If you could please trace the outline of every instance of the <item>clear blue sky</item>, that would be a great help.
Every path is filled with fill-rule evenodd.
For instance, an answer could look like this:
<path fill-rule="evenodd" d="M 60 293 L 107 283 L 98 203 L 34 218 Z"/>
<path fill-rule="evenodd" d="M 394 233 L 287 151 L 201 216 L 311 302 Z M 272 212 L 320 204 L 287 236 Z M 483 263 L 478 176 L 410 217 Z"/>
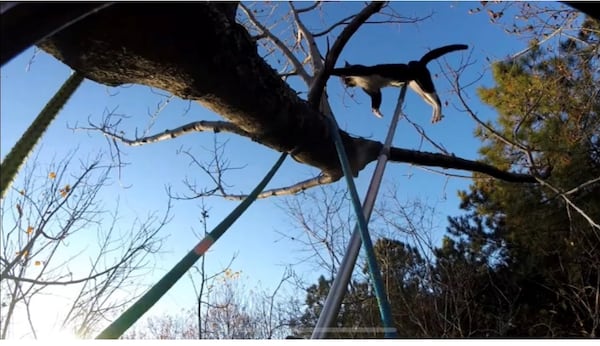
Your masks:
<path fill-rule="evenodd" d="M 363 26 L 347 45 L 338 62 L 340 67 L 344 60 L 364 64 L 403 62 L 419 58 L 430 49 L 447 44 L 464 43 L 470 46 L 469 53 L 455 52 L 444 57 L 454 67 L 471 52 L 475 64 L 468 69 L 463 78 L 465 83 L 484 73 L 482 81 L 468 89 L 473 107 L 485 118 L 494 118 L 494 112 L 479 104 L 475 96 L 475 86 L 492 84 L 486 59 L 500 59 L 523 48 L 525 43 L 505 34 L 500 26 L 492 25 L 485 14 L 469 15 L 467 10 L 479 6 L 479 2 L 396 2 L 391 5 L 399 13 L 418 16 L 432 14 L 431 18 L 417 24 Z M 165 185 L 172 185 L 175 191 L 186 192 L 181 180 L 186 177 L 195 178 L 200 183 L 208 180 L 198 170 L 189 167 L 187 157 L 175 153 L 180 148 L 190 148 L 200 158 L 207 154 L 202 148 L 212 148 L 213 134 L 199 133 L 184 136 L 174 140 L 133 148 L 123 147 L 129 166 L 124 169 L 121 181 L 105 189 L 102 196 L 108 206 L 117 195 L 121 197 L 122 214 L 125 220 L 138 216 L 143 218 L 150 211 L 163 209 L 166 203 Z M 38 148 L 42 165 L 78 147 L 78 157 L 89 157 L 92 153 L 107 149 L 106 141 L 100 134 L 69 130 L 66 124 L 86 126 L 88 117 L 98 122 L 106 109 L 118 108 L 117 112 L 133 117 L 124 122 L 130 137 L 134 128 L 145 129 L 149 109 L 153 110 L 160 99 L 146 86 L 109 88 L 86 80 L 50 127 Z M 284 232 L 290 228 L 290 222 L 278 206 L 280 199 L 258 200 L 213 248 L 208 255 L 209 268 L 216 270 L 227 263 L 234 253 L 239 253 L 232 269 L 241 270 L 251 286 L 260 281 L 267 288 L 280 278 L 285 264 L 295 262 L 300 245 L 282 239 L 276 231 Z M 31 48 L 1 68 L 1 156 L 4 157 L 44 105 L 69 75 L 69 68 L 43 52 L 36 56 L 29 71 L 25 69 L 34 52 Z M 459 112 L 451 105 L 458 102 L 441 74 L 435 81 L 441 99 L 451 104 L 444 108 L 445 119 L 436 125 L 430 125 L 431 108 L 409 89 L 404 111 L 425 129 L 429 135 L 458 156 L 475 160 L 479 144 L 473 137 L 474 124 L 466 114 Z M 440 233 L 444 230 L 446 215 L 458 214 L 456 191 L 468 187 L 469 180 L 451 179 L 402 164 L 389 164 L 383 185 L 392 181 L 406 199 L 420 198 L 436 205 L 439 216 Z M 328 84 L 329 99 L 341 128 L 353 134 L 383 140 L 397 99 L 398 89 L 384 89 L 382 111 L 387 117 L 379 120 L 371 114 L 369 100 L 363 93 L 356 91 L 357 104 L 345 96 L 338 78 L 332 78 Z M 247 139 L 219 133 L 219 141 L 228 140 L 226 155 L 233 166 L 246 166 L 242 171 L 232 171 L 226 179 L 233 192 L 249 192 L 280 154 Z M 200 230 L 198 201 L 175 202 L 173 220 L 165 230 L 169 236 L 158 259 L 155 281 L 190 250 L 195 241 L 192 229 Z M 216 115 L 194 103 L 186 114 L 188 101 L 176 100 L 170 104 L 158 119 L 151 132 L 160 132 L 192 121 L 220 118 Z M 288 185 L 315 175 L 318 171 L 289 159 L 268 187 Z M 186 277 L 152 310 L 187 308 L 195 301 Z M 238 204 L 215 197 L 207 200 L 210 211 L 209 225 L 214 226 Z M 420 148 L 419 136 L 405 121 L 397 129 L 394 145 L 403 148 Z M 361 172 L 357 180 L 359 195 L 363 196 L 374 167 L 374 162 Z M 335 17 L 340 18 L 362 6 L 363 2 L 334 4 L 340 8 Z M 429 64 L 432 74 L 441 72 L 436 61 Z M 318 275 L 307 270 L 303 273 L 309 278 Z M 316 27 L 319 23 L 308 21 L 308 27 Z M 433 151 L 430 146 L 424 145 L 421 149 Z"/>

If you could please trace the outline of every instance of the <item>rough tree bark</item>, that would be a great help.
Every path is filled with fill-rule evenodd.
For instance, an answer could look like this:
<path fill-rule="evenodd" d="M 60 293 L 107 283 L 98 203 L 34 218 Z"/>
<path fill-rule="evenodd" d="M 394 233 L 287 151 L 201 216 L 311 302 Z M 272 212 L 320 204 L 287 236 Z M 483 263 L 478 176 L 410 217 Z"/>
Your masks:
<path fill-rule="evenodd" d="M 106 85 L 115 86 L 127 83 L 141 84 L 163 89 L 181 98 L 193 100 L 221 115 L 247 133 L 255 141 L 281 152 L 296 150 L 294 157 L 297 161 L 316 167 L 325 175 L 337 181 L 342 175 L 329 127 L 329 123 L 320 112 L 299 97 L 258 54 L 256 44 L 244 28 L 234 21 L 238 3 L 216 3 L 206 2 L 171 5 L 163 3 L 133 4 L 117 3 L 74 24 L 38 44 L 42 49 L 92 80 Z M 475 170 L 509 181 L 535 182 L 534 176 L 501 171 L 481 163 L 435 154 L 394 148 L 391 153 L 391 161 L 415 163 L 439 167 Z M 382 147 L 380 142 L 351 136 L 342 130 L 341 135 L 355 175 L 369 163 L 377 159 Z"/>

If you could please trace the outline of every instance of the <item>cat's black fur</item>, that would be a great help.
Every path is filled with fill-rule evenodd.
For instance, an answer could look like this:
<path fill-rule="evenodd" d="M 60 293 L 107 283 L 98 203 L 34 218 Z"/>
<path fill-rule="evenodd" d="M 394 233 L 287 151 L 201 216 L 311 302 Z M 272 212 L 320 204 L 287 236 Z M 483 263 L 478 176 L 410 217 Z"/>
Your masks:
<path fill-rule="evenodd" d="M 391 86 L 401 87 L 406 83 L 428 103 L 433 107 L 432 123 L 436 123 L 442 119 L 441 104 L 434 85 L 429 71 L 426 66 L 430 61 L 440 57 L 445 54 L 455 51 L 468 49 L 468 46 L 463 44 L 454 44 L 445 46 L 432 50 L 424 55 L 419 61 L 411 61 L 407 64 L 381 64 L 372 66 L 354 65 L 346 63 L 345 68 L 335 68 L 331 74 L 336 76 L 340 76 L 346 86 L 351 87 L 359 86 L 371 97 L 372 111 L 377 117 L 383 117 L 379 109 L 382 99 L 381 92 L 381 88 Z"/>

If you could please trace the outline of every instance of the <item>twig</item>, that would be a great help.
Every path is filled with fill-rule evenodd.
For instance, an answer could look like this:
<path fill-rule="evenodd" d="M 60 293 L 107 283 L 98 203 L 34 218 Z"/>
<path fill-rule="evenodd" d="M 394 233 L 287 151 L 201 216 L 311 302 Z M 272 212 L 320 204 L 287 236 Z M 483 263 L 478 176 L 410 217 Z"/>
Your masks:
<path fill-rule="evenodd" d="M 557 188 L 556 188 L 547 182 L 543 180 L 536 177 L 536 181 L 541 185 L 546 187 L 550 189 L 559 195 L 564 199 L 567 204 L 577 211 L 580 215 L 586 219 L 591 226 L 600 230 L 600 225 L 597 223 L 582 210 L 578 207 L 567 197 L 565 193 L 563 193 Z"/>
<path fill-rule="evenodd" d="M 598 178 L 593 179 L 581 184 L 578 186 L 566 192 L 562 193 L 562 195 L 569 195 L 575 193 L 588 186 L 589 185 L 591 185 L 600 182 L 600 177 L 596 177 Z"/>
<path fill-rule="evenodd" d="M 481 126 L 485 128 L 485 129 L 499 140 L 505 144 L 510 147 L 515 147 L 519 149 L 524 152 L 527 152 L 527 148 L 521 145 L 510 140 L 498 132 L 489 125 L 482 121 L 468 105 L 462 93 L 462 89 L 460 85 L 459 78 L 461 76 L 453 71 L 455 75 L 454 85 L 455 85 L 457 95 L 462 104 L 464 108 L 471 117 L 473 119 Z"/>
<path fill-rule="evenodd" d="M 296 24 L 298 28 L 299 33 L 303 36 L 307 43 L 309 48 L 309 56 L 311 61 L 313 65 L 313 71 L 318 71 L 322 69 L 323 63 L 321 59 L 321 55 L 319 51 L 318 47 L 311 32 L 307 29 L 303 22 L 300 20 L 298 12 L 290 0 L 288 3 L 290 7 Z"/>
<path fill-rule="evenodd" d="M 174 95 L 160 95 L 167 98 L 165 99 L 167 100 L 162 100 L 157 103 L 156 110 L 152 113 L 149 112 L 151 111 L 148 111 L 150 119 L 143 133 L 143 136 L 147 136 L 157 119 L 160 114 L 170 103 L 175 97 Z M 151 88 L 150 90 L 154 93 L 156 93 Z"/>
<path fill-rule="evenodd" d="M 297 58 L 283 42 L 267 28 L 263 24 L 259 22 L 249 9 L 241 2 L 239 5 L 246 15 L 252 24 L 273 43 L 276 47 L 280 49 L 283 54 L 294 67 L 299 76 L 308 84 L 311 82 L 311 78 L 306 71 L 299 60 Z"/>
<path fill-rule="evenodd" d="M 406 114 L 404 114 L 404 118 L 408 121 L 410 125 L 412 125 L 419 134 L 428 142 L 443 153 L 447 155 L 450 155 L 446 149 L 441 145 L 432 140 L 425 132 L 422 127 L 411 120 L 409 118 Z"/>

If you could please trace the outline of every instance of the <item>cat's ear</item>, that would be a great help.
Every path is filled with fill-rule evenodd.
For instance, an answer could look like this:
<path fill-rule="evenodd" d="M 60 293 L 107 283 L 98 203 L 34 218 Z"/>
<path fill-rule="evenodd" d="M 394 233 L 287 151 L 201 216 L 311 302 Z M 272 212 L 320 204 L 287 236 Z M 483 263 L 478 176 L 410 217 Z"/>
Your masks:
<path fill-rule="evenodd" d="M 347 67 L 351 66 L 350 62 L 349 64 L 348 61 L 345 61 L 345 67 Z"/>

